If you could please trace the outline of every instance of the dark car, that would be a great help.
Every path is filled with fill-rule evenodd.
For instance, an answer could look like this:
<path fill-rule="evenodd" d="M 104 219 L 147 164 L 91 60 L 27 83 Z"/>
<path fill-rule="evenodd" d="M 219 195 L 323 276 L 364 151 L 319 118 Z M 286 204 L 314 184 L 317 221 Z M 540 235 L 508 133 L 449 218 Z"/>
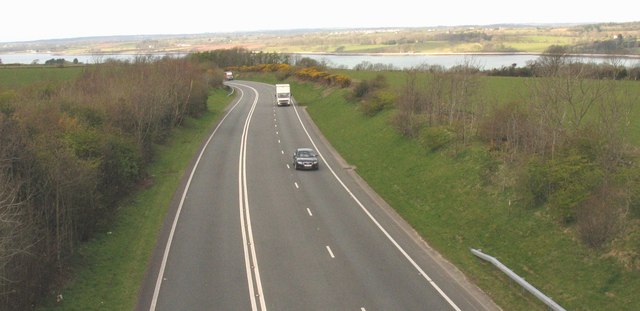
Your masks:
<path fill-rule="evenodd" d="M 312 169 L 316 170 L 319 168 L 317 154 L 313 149 L 309 148 L 297 148 L 293 155 L 293 165 L 296 170 L 301 169 Z"/>

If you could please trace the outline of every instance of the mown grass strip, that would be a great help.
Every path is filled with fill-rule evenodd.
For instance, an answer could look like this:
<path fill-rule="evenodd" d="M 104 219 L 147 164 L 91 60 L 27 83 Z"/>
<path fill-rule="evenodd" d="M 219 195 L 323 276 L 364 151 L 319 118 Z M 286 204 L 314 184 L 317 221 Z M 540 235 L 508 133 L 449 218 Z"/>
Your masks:
<path fill-rule="evenodd" d="M 137 302 L 138 292 L 160 229 L 172 197 L 182 178 L 189 163 L 205 138 L 210 132 L 211 127 L 222 115 L 223 110 L 232 98 L 227 96 L 227 91 L 222 89 L 211 92 L 208 101 L 209 111 L 199 119 L 187 119 L 183 127 L 176 129 L 166 143 L 157 147 L 157 158 L 149 168 L 152 184 L 145 189 L 135 194 L 123 203 L 107 229 L 102 230 L 90 241 L 78 249 L 72 266 L 73 276 L 60 292 L 52 292 L 45 305 L 38 310 L 132 310 Z M 63 302 L 55 303 L 55 297 L 62 293 Z"/>

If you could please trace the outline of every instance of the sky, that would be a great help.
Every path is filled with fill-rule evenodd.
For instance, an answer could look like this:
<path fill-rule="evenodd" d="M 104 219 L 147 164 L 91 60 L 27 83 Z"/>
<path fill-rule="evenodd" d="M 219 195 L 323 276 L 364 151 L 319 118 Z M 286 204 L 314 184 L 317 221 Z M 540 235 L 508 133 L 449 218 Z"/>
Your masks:
<path fill-rule="evenodd" d="M 635 0 L 610 0 L 606 1 L 562 0 L 509 1 L 501 0 L 441 0 L 437 1 L 399 0 L 362 1 L 358 0 L 318 0 L 314 1 L 296 0 L 238 0 L 234 1 L 198 0 L 163 1 L 135 0 L 105 0 L 96 2 L 73 0 L 46 1 L 42 0 L 7 0 L 0 3 L 0 42 L 26 41 L 99 36 L 124 35 L 186 34 L 321 28 L 419 27 L 499 24 L 504 23 L 587 23 L 640 21 L 640 3 Z"/>

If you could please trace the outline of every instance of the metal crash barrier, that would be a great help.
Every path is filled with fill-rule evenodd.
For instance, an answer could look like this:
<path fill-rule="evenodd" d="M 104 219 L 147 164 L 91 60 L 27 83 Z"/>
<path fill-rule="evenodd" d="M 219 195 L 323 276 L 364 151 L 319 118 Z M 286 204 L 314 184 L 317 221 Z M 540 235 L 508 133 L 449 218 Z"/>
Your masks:
<path fill-rule="evenodd" d="M 483 253 L 479 250 L 474 249 L 470 248 L 470 251 L 476 256 L 482 259 L 491 263 L 503 272 L 510 278 L 519 284 L 525 289 L 536 297 L 548 306 L 551 310 L 558 311 L 566 311 L 564 308 L 555 302 L 550 298 L 541 292 L 507 267 L 494 257 Z"/>

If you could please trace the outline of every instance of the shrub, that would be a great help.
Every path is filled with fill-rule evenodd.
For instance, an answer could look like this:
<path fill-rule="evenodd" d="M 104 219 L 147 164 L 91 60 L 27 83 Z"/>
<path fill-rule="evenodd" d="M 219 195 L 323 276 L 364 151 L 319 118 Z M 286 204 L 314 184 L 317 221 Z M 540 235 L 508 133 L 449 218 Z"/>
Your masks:
<path fill-rule="evenodd" d="M 14 90 L 7 90 L 3 91 L 0 91 L 0 113 L 7 115 L 5 116 L 9 116 L 14 113 L 16 108 L 15 108 L 14 104 L 17 100 L 18 95 L 17 94 Z"/>
<path fill-rule="evenodd" d="M 628 170 L 625 170 L 623 177 L 627 182 L 626 184 L 628 188 L 629 194 L 629 202 L 630 216 L 635 218 L 640 219 L 640 165 L 638 165 L 637 159 L 632 160 L 635 164 L 628 168 Z"/>
<path fill-rule="evenodd" d="M 391 118 L 390 123 L 402 136 L 414 138 L 420 133 L 421 129 L 427 125 L 427 121 L 425 116 L 404 111 L 398 110 Z"/>
<path fill-rule="evenodd" d="M 291 76 L 291 72 L 288 70 L 280 70 L 275 73 L 275 76 L 278 81 L 282 81 L 286 79 Z"/>
<path fill-rule="evenodd" d="M 336 85 L 342 87 L 347 87 L 351 84 L 351 80 L 347 77 L 343 75 L 333 75 L 327 72 L 319 71 L 317 67 L 306 67 L 296 71 L 295 74 L 296 78 L 302 80 L 318 82 L 324 83 L 329 86 L 333 86 Z"/>
<path fill-rule="evenodd" d="M 334 78 L 335 85 L 340 87 L 343 88 L 349 87 L 351 84 L 351 80 L 348 76 L 340 74 L 336 75 L 335 76 L 335 80 Z"/>
<path fill-rule="evenodd" d="M 601 169 L 587 159 L 580 155 L 576 154 L 571 154 L 567 156 L 551 162 L 549 166 L 549 172 L 550 182 L 552 186 L 552 192 L 549 198 L 550 207 L 557 218 L 566 224 L 575 220 L 575 209 L 577 205 L 587 198 L 594 187 L 601 181 L 602 175 Z"/>
<path fill-rule="evenodd" d="M 583 243 L 594 248 L 600 248 L 606 243 L 612 240 L 620 230 L 623 219 L 623 215 L 622 211 L 626 204 L 626 199 L 622 192 L 607 186 L 603 185 L 593 192 L 589 198 L 584 201 L 578 206 L 576 218 L 577 231 Z"/>
<path fill-rule="evenodd" d="M 307 57 L 303 57 L 303 58 L 296 62 L 296 66 L 305 67 L 321 67 L 322 65 L 320 62 L 314 59 Z"/>
<path fill-rule="evenodd" d="M 204 80 L 194 80 L 191 84 L 191 91 L 188 97 L 189 98 L 185 113 L 192 117 L 200 117 L 207 109 L 207 101 L 209 93 L 209 87 Z M 181 115 L 177 119 L 175 124 L 180 124 L 185 116 Z"/>
<path fill-rule="evenodd" d="M 205 82 L 209 87 L 221 87 L 224 80 L 224 73 L 220 68 L 214 67 L 206 69 L 204 76 Z"/>
<path fill-rule="evenodd" d="M 517 103 L 512 103 L 502 106 L 500 106 L 492 110 L 487 117 L 481 120 L 478 129 L 478 136 L 491 145 L 492 149 L 497 149 L 508 152 L 511 151 L 516 152 L 518 151 L 531 150 L 534 143 L 535 131 L 535 126 L 532 121 L 532 117 L 526 112 L 522 106 Z"/>
<path fill-rule="evenodd" d="M 523 189 L 526 193 L 522 196 L 526 202 L 535 207 L 546 204 L 554 218 L 565 224 L 575 221 L 575 207 L 589 197 L 592 190 L 600 183 L 603 173 L 601 169 L 591 161 L 571 149 L 567 154 L 560 154 L 554 159 L 546 161 L 536 158 L 529 162 Z"/>
<path fill-rule="evenodd" d="M 368 116 L 373 116 L 385 109 L 393 106 L 396 98 L 394 93 L 386 91 L 378 90 L 373 95 L 368 98 L 361 101 L 359 107 L 364 114 Z"/>
<path fill-rule="evenodd" d="M 354 87 L 353 92 L 353 96 L 356 98 L 362 98 L 367 96 L 371 93 L 377 90 L 385 88 L 387 85 L 386 78 L 382 75 L 378 74 L 377 76 L 370 80 L 364 80 L 359 83 Z"/>
<path fill-rule="evenodd" d="M 447 128 L 442 126 L 438 126 L 436 127 L 426 127 L 421 130 L 419 139 L 420 143 L 424 146 L 427 152 L 432 152 L 437 150 L 445 146 L 451 142 L 454 138 L 455 134 Z"/>
<path fill-rule="evenodd" d="M 143 158 L 139 148 L 137 148 L 134 140 L 120 135 L 107 135 L 104 139 L 102 162 L 100 167 L 101 187 L 107 203 L 114 203 L 123 195 L 129 192 L 131 188 L 140 178 L 142 174 L 144 165 Z"/>
<path fill-rule="evenodd" d="M 356 98 L 362 98 L 367 95 L 372 87 L 372 85 L 367 80 L 363 80 L 356 85 L 353 90 L 353 96 Z"/>
<path fill-rule="evenodd" d="M 548 182 L 546 175 L 546 168 L 543 161 L 538 157 L 532 157 L 527 164 L 525 170 L 522 174 L 522 176 L 519 180 L 517 187 L 524 205 L 530 207 L 538 207 L 544 204 L 547 200 L 549 191 Z"/>

